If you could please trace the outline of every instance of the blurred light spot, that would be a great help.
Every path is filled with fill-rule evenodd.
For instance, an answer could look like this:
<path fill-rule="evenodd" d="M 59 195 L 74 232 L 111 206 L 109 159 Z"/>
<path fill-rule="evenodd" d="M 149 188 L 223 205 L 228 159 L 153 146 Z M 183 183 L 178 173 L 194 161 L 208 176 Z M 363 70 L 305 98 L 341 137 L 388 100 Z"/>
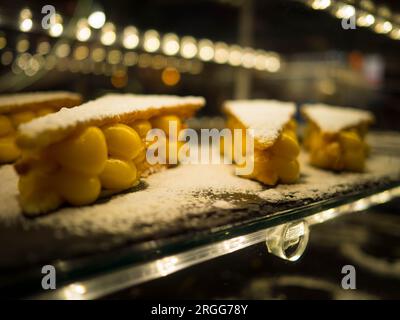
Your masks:
<path fill-rule="evenodd" d="M 181 47 L 180 52 L 181 56 L 187 59 L 190 59 L 196 56 L 198 49 L 197 51 L 197 46 L 196 41 L 193 37 L 187 36 L 186 36 L 181 39 Z"/>
<path fill-rule="evenodd" d="M 265 69 L 267 59 L 266 56 L 266 52 L 262 50 L 258 50 L 256 54 L 255 61 L 255 68 L 260 71 Z"/>
<path fill-rule="evenodd" d="M 270 72 L 276 72 L 280 69 L 281 65 L 279 56 L 277 54 L 271 53 L 267 55 L 266 64 L 265 69 Z"/>
<path fill-rule="evenodd" d="M 43 56 L 39 54 L 35 54 L 33 57 L 39 64 L 39 68 L 43 68 L 44 64 L 45 64 L 45 60 Z"/>
<path fill-rule="evenodd" d="M 227 63 L 229 58 L 229 48 L 227 44 L 222 42 L 217 42 L 215 45 L 215 54 L 214 58 L 215 62 L 220 64 Z"/>
<path fill-rule="evenodd" d="M 311 6 L 313 9 L 318 10 L 323 10 L 327 8 L 331 5 L 331 0 L 313 0 Z"/>
<path fill-rule="evenodd" d="M 137 28 L 136 28 L 132 26 L 129 26 L 125 28 L 123 34 L 123 46 L 128 49 L 132 49 L 136 48 L 139 42 L 139 36 Z"/>
<path fill-rule="evenodd" d="M 5 34 L 1 34 L 0 37 L 0 50 L 6 47 L 7 43 L 7 40 L 5 36 L 3 35 Z"/>
<path fill-rule="evenodd" d="M 77 24 L 76 32 L 75 36 L 76 35 L 77 40 L 84 42 L 88 40 L 91 36 L 91 30 L 86 19 L 80 19 Z"/>
<path fill-rule="evenodd" d="M 54 37 L 58 37 L 62 34 L 63 30 L 62 19 L 61 15 L 57 14 L 55 16 L 55 23 L 50 26 L 49 32 L 50 36 Z"/>
<path fill-rule="evenodd" d="M 149 30 L 145 32 L 144 36 L 144 40 L 143 47 L 145 51 L 150 52 L 154 52 L 158 50 L 160 46 L 160 41 L 158 32 L 154 30 Z"/>
<path fill-rule="evenodd" d="M 108 54 L 107 61 L 108 59 L 108 63 L 112 64 L 116 64 L 120 63 L 121 59 L 122 59 L 122 55 L 121 51 L 117 50 L 111 50 Z"/>
<path fill-rule="evenodd" d="M 228 63 L 233 66 L 238 66 L 241 64 L 242 58 L 242 49 L 241 47 L 236 45 L 232 45 L 229 50 L 229 54 Z"/>
<path fill-rule="evenodd" d="M 391 33 L 390 32 L 390 37 L 395 40 L 400 40 L 400 28 L 397 28 L 393 29 Z"/>
<path fill-rule="evenodd" d="M 64 58 L 68 56 L 70 53 L 71 49 L 69 44 L 67 43 L 62 43 L 58 44 L 55 50 L 55 52 L 56 56 L 60 58 Z"/>
<path fill-rule="evenodd" d="M 336 91 L 336 86 L 334 82 L 332 80 L 326 79 L 327 80 L 323 80 L 318 83 L 318 88 L 320 92 L 326 95 L 333 95 Z"/>
<path fill-rule="evenodd" d="M 104 60 L 106 56 L 106 52 L 103 48 L 99 47 L 93 50 L 91 56 L 93 61 L 98 62 L 100 62 Z"/>
<path fill-rule="evenodd" d="M 128 66 L 132 66 L 136 64 L 138 60 L 138 56 L 137 53 L 133 52 L 127 52 L 124 54 L 124 58 L 123 61 L 124 65 Z"/>
<path fill-rule="evenodd" d="M 200 59 L 204 61 L 208 61 L 212 60 L 214 56 L 214 51 L 213 44 L 210 40 L 206 39 L 204 39 L 199 41 L 199 50 L 198 54 Z"/>
<path fill-rule="evenodd" d="M 116 41 L 115 25 L 109 22 L 105 24 L 102 29 L 101 40 L 102 44 L 109 46 L 113 44 Z"/>
<path fill-rule="evenodd" d="M 43 41 L 39 43 L 37 47 L 37 52 L 42 55 L 45 55 L 49 53 L 50 51 L 50 45 L 48 41 Z"/>
<path fill-rule="evenodd" d="M 30 45 L 29 41 L 25 38 L 21 38 L 23 39 L 17 40 L 16 50 L 21 53 L 27 51 L 29 49 Z"/>
<path fill-rule="evenodd" d="M 151 55 L 147 54 L 140 54 L 139 56 L 138 63 L 139 67 L 145 68 L 150 66 L 152 61 L 152 59 Z"/>
<path fill-rule="evenodd" d="M 126 86 L 128 82 L 128 77 L 126 72 L 122 70 L 118 70 L 114 72 L 111 78 L 111 82 L 114 87 L 117 88 L 122 88 Z"/>
<path fill-rule="evenodd" d="M 357 19 L 357 25 L 361 27 L 368 27 L 374 24 L 375 20 L 375 17 L 371 14 L 367 13 L 363 13 L 362 15 L 361 13 Z"/>
<path fill-rule="evenodd" d="M 152 67 L 155 69 L 161 69 L 165 68 L 167 64 L 167 60 L 164 56 L 160 55 L 157 55 L 153 57 L 152 62 Z"/>
<path fill-rule="evenodd" d="M 345 4 L 346 5 L 340 5 L 337 11 L 336 12 L 336 17 L 339 18 L 344 19 L 342 18 L 347 19 L 351 17 L 355 14 L 355 10 L 354 6 Z"/>
<path fill-rule="evenodd" d="M 370 0 L 360 0 L 360 7 L 366 10 L 371 11 L 375 10 L 375 8 L 374 3 Z"/>
<path fill-rule="evenodd" d="M 87 46 L 83 45 L 82 45 L 75 48 L 74 53 L 73 55 L 76 60 L 83 60 L 87 58 L 89 54 L 89 50 Z"/>
<path fill-rule="evenodd" d="M 255 64 L 255 55 L 253 50 L 249 48 L 245 48 L 243 53 L 241 61 L 241 64 L 246 68 L 253 68 Z"/>
<path fill-rule="evenodd" d="M 20 26 L 20 30 L 24 32 L 28 32 L 29 31 L 32 29 L 33 23 L 31 19 L 23 19 L 25 20 L 21 21 Z"/>
<path fill-rule="evenodd" d="M 100 11 L 95 11 L 90 15 L 88 19 L 89 25 L 93 28 L 98 29 L 102 28 L 105 23 L 106 19 L 104 12 Z"/>
<path fill-rule="evenodd" d="M 23 70 L 27 68 L 28 66 L 29 58 L 30 60 L 31 56 L 29 53 L 24 53 L 16 57 L 16 63 L 19 68 Z"/>
<path fill-rule="evenodd" d="M 384 34 L 386 34 L 393 30 L 393 24 L 388 21 L 380 21 L 375 25 L 374 29 L 377 33 Z"/>
<path fill-rule="evenodd" d="M 23 32 L 27 32 L 31 30 L 33 25 L 32 16 L 30 9 L 26 8 L 22 10 L 21 11 L 19 17 L 19 29 Z"/>
<path fill-rule="evenodd" d="M 171 67 L 167 67 L 162 71 L 161 78 L 163 83 L 168 86 L 173 86 L 177 84 L 180 80 L 180 75 L 179 71 L 175 68 Z"/>
<path fill-rule="evenodd" d="M 34 57 L 31 57 L 28 62 L 28 64 L 24 71 L 27 76 L 33 76 L 39 71 L 40 65 L 39 61 Z"/>
<path fill-rule="evenodd" d="M 13 59 L 13 53 L 10 51 L 5 51 L 1 56 L 1 63 L 4 65 L 10 65 L 12 63 Z"/>
<path fill-rule="evenodd" d="M 163 39 L 162 48 L 163 52 L 167 55 L 174 55 L 178 53 L 180 48 L 179 41 L 179 39 L 177 35 L 171 33 L 167 33 L 169 34 L 164 35 Z"/>
<path fill-rule="evenodd" d="M 385 18 L 390 18 L 392 14 L 390 8 L 385 5 L 382 5 L 377 7 L 377 15 Z"/>

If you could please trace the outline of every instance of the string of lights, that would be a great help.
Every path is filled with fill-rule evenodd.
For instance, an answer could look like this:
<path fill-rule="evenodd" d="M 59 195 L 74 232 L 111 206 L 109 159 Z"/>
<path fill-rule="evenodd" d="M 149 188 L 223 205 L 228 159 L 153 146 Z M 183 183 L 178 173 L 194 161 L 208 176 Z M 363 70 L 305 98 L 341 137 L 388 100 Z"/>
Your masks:
<path fill-rule="evenodd" d="M 10 65 L 13 73 L 33 76 L 41 70 L 49 70 L 56 68 L 65 71 L 111 75 L 116 72 L 134 66 L 146 68 L 163 69 L 171 67 L 178 72 L 200 73 L 203 68 L 203 63 L 211 63 L 222 64 L 265 72 L 273 73 L 280 70 L 283 62 L 281 56 L 274 52 L 270 52 L 223 42 L 214 42 L 209 39 L 197 39 L 191 36 L 180 37 L 173 33 L 162 34 L 156 30 L 140 30 L 134 26 L 119 27 L 107 20 L 105 12 L 95 11 L 89 15 L 73 21 L 72 28 L 66 24 L 61 14 L 57 13 L 48 31 L 42 28 L 39 21 L 34 20 L 32 12 L 29 8 L 25 8 L 20 11 L 18 18 L 18 30 L 23 34 L 17 38 L 15 53 L 7 47 L 7 38 L 5 32 L 0 32 L 0 50 L 2 50 L 0 61 L 5 66 Z M 387 7 L 377 6 L 370 0 L 345 0 L 341 1 L 323 0 L 301 0 L 313 9 L 327 11 L 339 19 L 348 19 L 354 16 L 356 25 L 360 27 L 368 28 L 379 34 L 384 34 L 395 40 L 400 40 L 400 15 L 392 12 Z M 37 43 L 36 53 L 27 50 L 33 45 L 29 42 L 28 34 L 37 32 L 46 33 L 50 39 Z M 52 44 L 51 38 L 58 40 Z"/>
<path fill-rule="evenodd" d="M 351 17 L 355 17 L 355 24 L 359 27 L 367 28 L 379 34 L 385 35 L 394 40 L 400 40 L 400 14 L 393 13 L 387 6 L 377 6 L 372 0 L 357 0 L 359 1 L 351 0 L 344 1 L 322 0 L 304 0 L 305 3 L 314 10 L 324 10 L 329 12 L 338 19 L 350 19 Z"/>
<path fill-rule="evenodd" d="M 1 51 L 0 60 L 1 64 L 5 66 L 9 66 L 12 73 L 17 76 L 22 75 L 32 78 L 36 76 L 40 76 L 42 72 L 50 71 L 54 69 L 60 72 L 66 72 L 86 74 L 103 75 L 111 78 L 111 82 L 114 87 L 119 88 L 125 87 L 128 82 L 128 75 L 127 70 L 129 67 L 136 66 L 140 68 L 150 68 L 162 71 L 161 76 L 162 82 L 167 86 L 174 86 L 179 82 L 181 73 L 188 73 L 194 75 L 201 73 L 203 69 L 203 62 L 196 59 L 185 59 L 178 57 L 167 56 L 156 53 L 152 54 L 144 52 L 126 51 L 113 47 L 108 48 L 101 45 L 89 46 L 85 43 L 79 42 L 71 43 L 66 40 L 61 40 L 52 45 L 48 40 L 42 39 L 39 42 L 29 41 L 29 35 L 23 34 L 16 38 L 16 46 L 15 51 L 8 48 L 2 50 L 6 42 L 4 35 L 0 34 L 0 47 Z M 9 80 L 6 85 L 10 84 Z M 36 48 L 32 47 L 36 44 Z"/>
<path fill-rule="evenodd" d="M 214 42 L 208 39 L 196 39 L 191 36 L 186 36 L 180 37 L 173 33 L 160 34 L 157 30 L 149 30 L 141 31 L 134 26 L 127 26 L 122 29 L 118 28 L 111 22 L 107 21 L 105 13 L 101 11 L 95 11 L 86 18 L 79 19 L 74 29 L 74 34 L 68 34 L 64 31 L 62 15 L 58 13 L 55 17 L 55 21 L 47 31 L 50 36 L 56 38 L 67 38 L 83 42 L 100 42 L 103 47 L 121 47 L 125 50 L 130 50 L 143 51 L 150 54 L 161 54 L 167 57 L 175 56 L 185 59 L 193 59 L 208 63 L 211 62 L 218 64 L 226 64 L 230 66 L 269 72 L 276 72 L 280 70 L 282 61 L 280 55 L 274 52 L 270 52 L 247 47 L 242 47 L 235 44 L 231 45 L 224 42 Z M 20 11 L 19 20 L 19 30 L 24 33 L 32 32 L 34 30 L 43 30 L 34 22 L 32 13 L 30 9 L 26 8 Z"/>

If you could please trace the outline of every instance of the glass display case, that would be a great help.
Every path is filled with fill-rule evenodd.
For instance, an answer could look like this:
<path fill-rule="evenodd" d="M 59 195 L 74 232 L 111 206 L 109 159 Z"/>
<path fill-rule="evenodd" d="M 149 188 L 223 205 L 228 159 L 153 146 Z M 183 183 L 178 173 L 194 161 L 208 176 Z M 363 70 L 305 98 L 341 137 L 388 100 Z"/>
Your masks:
<path fill-rule="evenodd" d="M 234 176 L 232 164 L 182 164 L 142 179 L 139 184 L 77 208 L 68 204 L 37 217 L 24 216 L 19 204 L 21 198 L 15 166 L 10 161 L 0 165 L 0 287 L 4 296 L 33 299 L 124 299 L 128 298 L 273 299 L 399 299 L 399 238 L 398 199 L 400 195 L 399 94 L 397 82 L 400 76 L 398 58 L 400 34 L 400 5 L 387 1 L 345 0 L 340 1 L 318 0 L 279 1 L 237 0 L 123 2 L 71 0 L 67 1 L 22 1 L 0 6 L 0 94 L 66 90 L 79 93 L 85 102 L 110 93 L 130 93 L 146 95 L 202 96 L 207 103 L 186 125 L 198 133 L 205 129 L 223 129 L 227 126 L 222 109 L 225 100 L 258 99 L 293 101 L 296 107 L 309 103 L 349 106 L 370 111 L 375 120 L 366 139 L 370 147 L 366 168 L 363 172 L 341 172 L 317 168 L 310 163 L 307 151 L 302 149 L 299 156 L 300 174 L 297 183 L 272 186 Z M 342 283 L 348 265 L 357 271 L 357 290 L 345 290 Z M 294 116 L 300 143 L 304 142 L 307 132 L 304 115 L 297 111 Z M 57 287 L 44 289 L 45 274 L 51 270 L 56 270 Z M 0 129 L 0 160 L 3 137 Z"/>

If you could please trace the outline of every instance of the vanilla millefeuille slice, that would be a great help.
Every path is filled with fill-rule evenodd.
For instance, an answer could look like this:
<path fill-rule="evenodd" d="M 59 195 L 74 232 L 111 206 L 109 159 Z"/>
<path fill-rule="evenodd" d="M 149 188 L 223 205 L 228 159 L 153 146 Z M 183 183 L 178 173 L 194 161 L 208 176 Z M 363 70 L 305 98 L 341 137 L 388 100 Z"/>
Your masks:
<path fill-rule="evenodd" d="M 364 139 L 370 124 L 374 121 L 374 117 L 371 112 L 352 108 L 332 106 L 321 104 L 303 105 L 301 111 L 308 122 L 305 133 L 304 142 L 305 148 L 310 152 L 310 163 L 318 167 L 340 171 L 344 170 L 360 172 L 364 170 L 365 163 L 368 153 L 368 147 Z"/>
<path fill-rule="evenodd" d="M 41 116 L 58 111 L 61 107 L 72 107 L 81 103 L 81 96 L 76 93 L 57 91 L 51 92 L 41 92 L 14 94 L 0 95 L 0 164 L 13 162 L 19 157 L 21 152 L 15 143 L 16 132 L 19 125 Z"/>
<path fill-rule="evenodd" d="M 272 100 L 239 100 L 235 101 L 227 101 L 224 105 L 224 112 L 228 115 L 227 126 L 230 129 L 252 129 L 252 135 L 254 139 L 254 169 L 252 173 L 246 177 L 257 180 L 268 185 L 274 185 L 279 182 L 286 183 L 293 183 L 298 179 L 300 170 L 297 158 L 300 150 L 296 134 L 296 123 L 293 117 L 296 111 L 294 103 L 276 101 Z M 247 137 L 244 130 L 242 132 L 242 142 Z M 233 139 L 233 148 L 238 147 L 238 142 Z"/>
<path fill-rule="evenodd" d="M 18 147 L 22 149 L 22 158 L 14 165 L 19 176 L 20 203 L 25 214 L 35 215 L 54 210 L 64 203 L 77 206 L 90 204 L 96 201 L 100 196 L 113 194 L 130 188 L 138 183 L 140 177 L 165 165 L 150 165 L 146 158 L 146 149 L 152 145 L 146 141 L 146 136 L 150 129 L 155 128 L 164 130 L 168 145 L 169 125 L 173 121 L 178 131 L 183 127 L 183 120 L 192 116 L 205 103 L 204 98 L 196 97 L 160 96 L 124 94 L 112 94 L 70 109 L 64 109 L 20 126 L 17 141 Z"/>

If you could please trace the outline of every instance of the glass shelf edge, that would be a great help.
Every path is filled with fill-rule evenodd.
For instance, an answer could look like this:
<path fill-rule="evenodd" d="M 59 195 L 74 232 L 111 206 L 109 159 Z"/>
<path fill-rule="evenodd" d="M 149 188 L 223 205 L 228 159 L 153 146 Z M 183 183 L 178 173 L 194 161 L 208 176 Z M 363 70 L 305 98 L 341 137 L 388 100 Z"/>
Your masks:
<path fill-rule="evenodd" d="M 69 299 L 76 300 L 95 299 L 120 290 L 168 275 L 197 264 L 237 251 L 266 240 L 267 230 L 271 228 L 266 228 L 246 235 L 236 236 L 229 239 L 205 245 L 179 253 L 171 255 L 148 262 L 136 265 L 124 267 L 110 272 L 93 277 L 89 277 L 81 281 L 71 283 L 63 286 L 57 289 L 39 293 L 28 297 L 28 299 Z M 312 215 L 298 220 L 304 220 L 311 226 L 322 223 L 348 213 L 362 211 L 374 205 L 385 203 L 400 195 L 400 187 L 396 186 L 387 190 L 382 191 L 339 206 L 318 212 Z"/>

